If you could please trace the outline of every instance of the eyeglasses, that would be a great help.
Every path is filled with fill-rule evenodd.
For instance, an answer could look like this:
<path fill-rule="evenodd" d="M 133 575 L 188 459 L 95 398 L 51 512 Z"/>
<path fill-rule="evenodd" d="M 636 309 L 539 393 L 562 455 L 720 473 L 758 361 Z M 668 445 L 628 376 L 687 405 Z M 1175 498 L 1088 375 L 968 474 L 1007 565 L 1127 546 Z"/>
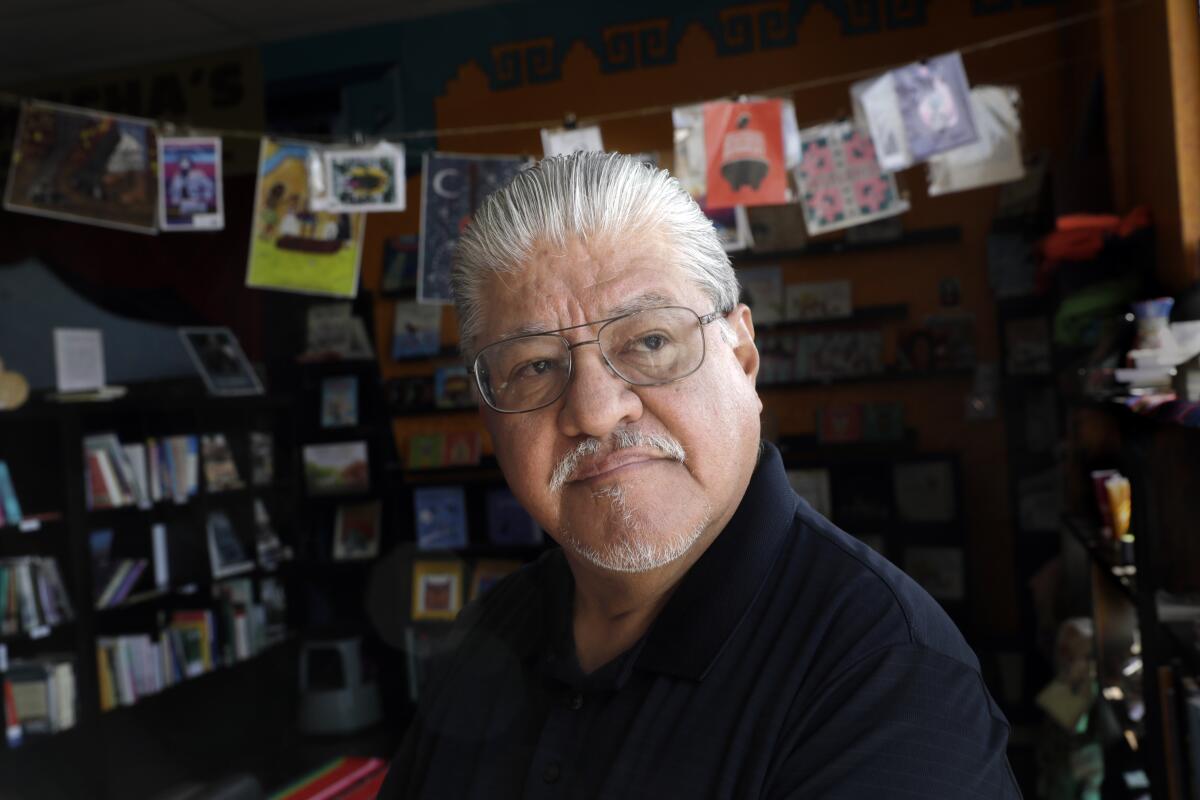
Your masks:
<path fill-rule="evenodd" d="M 472 370 L 482 397 L 491 408 L 502 413 L 522 413 L 536 410 L 554 403 L 565 393 L 573 371 L 573 350 L 587 344 L 597 343 L 604 362 L 614 374 L 632 385 L 643 386 L 661 385 L 684 379 L 699 369 L 705 356 L 705 338 L 701 328 L 724 315 L 717 311 L 701 317 L 689 308 L 670 306 L 649 309 L 543 333 L 526 334 L 498 341 L 483 348 L 475 357 Z M 572 344 L 561 332 L 600 324 L 596 338 Z"/>

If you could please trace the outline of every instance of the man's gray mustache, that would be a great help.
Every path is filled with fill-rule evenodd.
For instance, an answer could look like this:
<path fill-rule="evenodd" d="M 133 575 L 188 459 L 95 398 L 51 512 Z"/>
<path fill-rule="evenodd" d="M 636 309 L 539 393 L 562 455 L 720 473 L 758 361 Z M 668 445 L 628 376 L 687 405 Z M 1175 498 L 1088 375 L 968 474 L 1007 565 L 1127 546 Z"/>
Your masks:
<path fill-rule="evenodd" d="M 683 463 L 686 459 L 686 454 L 682 445 L 675 439 L 664 434 L 650 434 L 622 429 L 615 432 L 608 437 L 611 452 L 637 447 L 647 447 L 655 449 L 677 462 Z M 563 457 L 553 471 L 549 487 L 552 492 L 557 493 L 562 489 L 577 469 L 581 461 L 585 458 L 599 454 L 604 448 L 604 443 L 599 439 L 592 437 L 581 442 Z"/>

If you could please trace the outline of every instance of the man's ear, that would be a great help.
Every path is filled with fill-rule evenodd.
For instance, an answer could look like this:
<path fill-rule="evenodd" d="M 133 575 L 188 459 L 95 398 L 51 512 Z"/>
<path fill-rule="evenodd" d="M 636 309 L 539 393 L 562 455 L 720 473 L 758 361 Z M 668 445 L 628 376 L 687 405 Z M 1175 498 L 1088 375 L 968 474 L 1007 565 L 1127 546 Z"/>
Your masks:
<path fill-rule="evenodd" d="M 751 310 L 746 304 L 739 303 L 725 318 L 734 336 L 733 347 L 734 354 L 746 374 L 750 377 L 752 382 L 756 380 L 760 364 L 759 352 L 754 342 L 755 335 Z"/>

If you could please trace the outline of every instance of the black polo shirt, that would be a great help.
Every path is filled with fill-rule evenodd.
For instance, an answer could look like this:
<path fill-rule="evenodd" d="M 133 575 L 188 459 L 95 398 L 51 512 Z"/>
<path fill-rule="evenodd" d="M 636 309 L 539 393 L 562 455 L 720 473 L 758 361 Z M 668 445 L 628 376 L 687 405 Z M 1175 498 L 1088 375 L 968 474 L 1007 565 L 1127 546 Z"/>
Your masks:
<path fill-rule="evenodd" d="M 583 674 L 574 654 L 571 618 L 573 579 L 561 550 L 552 551 L 494 588 L 481 603 L 466 609 L 455 628 L 458 646 L 436 671 L 379 797 L 449 798 L 1018 798 L 1005 753 L 1008 726 L 981 679 L 977 659 L 937 603 L 889 562 L 824 519 L 790 489 L 778 451 L 768 445 L 734 517 L 681 582 L 650 630 L 630 651 L 590 674 Z"/>

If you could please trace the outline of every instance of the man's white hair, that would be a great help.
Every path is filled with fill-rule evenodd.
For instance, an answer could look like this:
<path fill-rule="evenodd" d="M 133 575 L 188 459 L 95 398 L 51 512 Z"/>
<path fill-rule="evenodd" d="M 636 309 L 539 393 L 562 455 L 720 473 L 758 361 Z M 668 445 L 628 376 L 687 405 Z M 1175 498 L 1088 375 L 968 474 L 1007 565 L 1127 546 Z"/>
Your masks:
<path fill-rule="evenodd" d="M 715 309 L 728 313 L 740 299 L 737 278 L 712 224 L 692 198 L 666 170 L 659 170 L 631 157 L 615 153 L 581 152 L 546 159 L 515 176 L 510 183 L 484 200 L 458 242 L 451 282 L 464 354 L 473 355 L 482 321 L 483 292 L 492 274 L 518 272 L 539 244 L 563 247 L 571 238 L 586 242 L 612 237 L 627 242 L 635 234 L 655 233 L 666 237 L 680 268 L 711 298 Z"/>

